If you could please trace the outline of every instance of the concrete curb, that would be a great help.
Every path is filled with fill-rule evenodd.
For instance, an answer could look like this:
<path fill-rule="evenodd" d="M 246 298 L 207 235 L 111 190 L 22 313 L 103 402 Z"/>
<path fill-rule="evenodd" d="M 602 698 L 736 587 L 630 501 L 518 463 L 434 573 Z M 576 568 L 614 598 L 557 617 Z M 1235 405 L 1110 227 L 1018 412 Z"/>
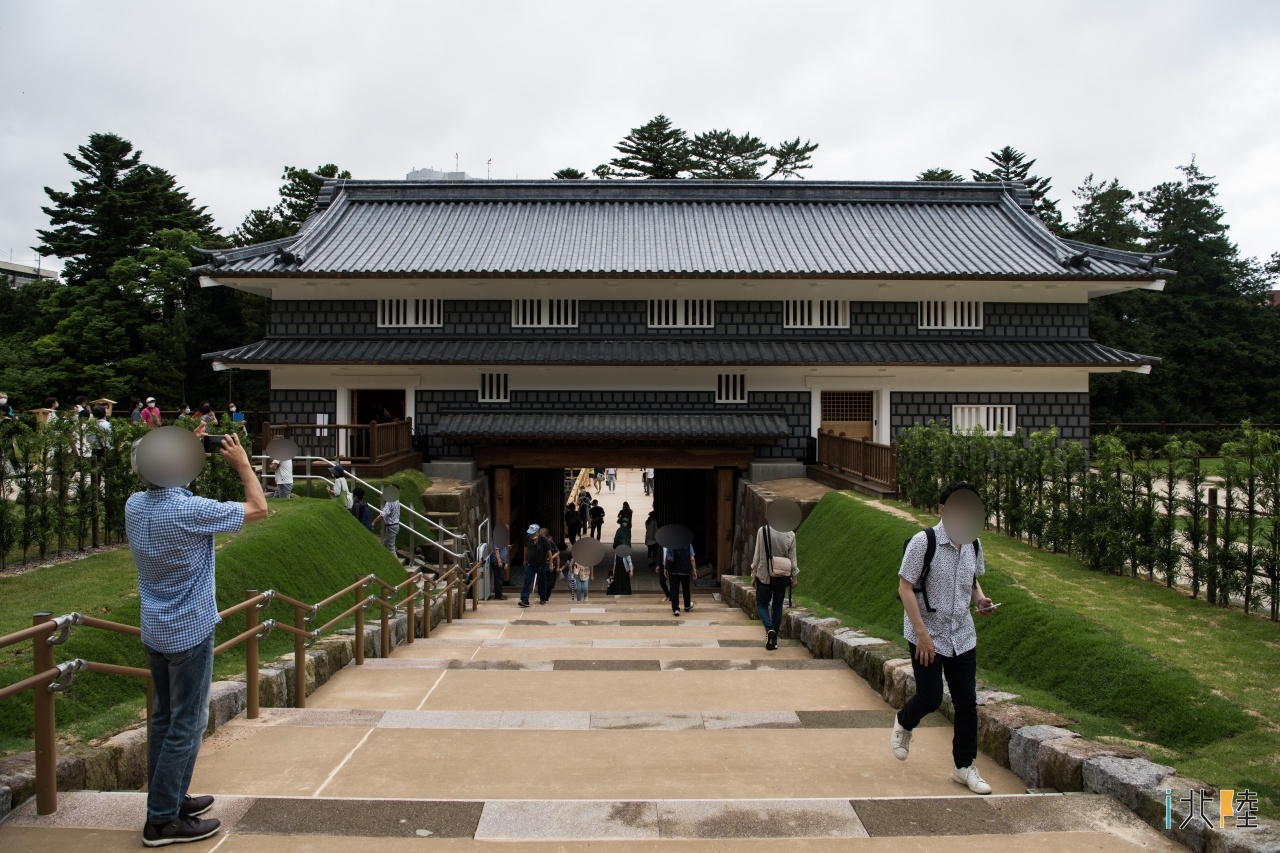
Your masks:
<path fill-rule="evenodd" d="M 58 791 L 91 790 L 106 791 L 139 789 L 146 783 L 148 752 L 146 728 L 124 730 L 96 746 L 59 743 L 57 769 Z M 355 645 L 354 629 L 343 629 L 316 642 L 306 655 L 306 695 L 311 694 L 354 659 Z M 0 758 L 0 819 L 34 795 L 36 789 L 33 751 Z M 245 711 L 247 700 L 246 676 L 242 673 L 211 685 L 209 701 L 209 721 L 205 738 Z M 293 707 L 295 662 L 289 657 L 261 664 L 259 672 L 259 701 L 262 708 Z M 381 650 L 381 624 L 376 620 L 365 624 L 365 658 L 378 658 Z M 401 613 L 389 620 L 392 649 L 406 639 L 407 614 Z M 431 625 L 434 629 L 444 618 L 441 601 L 431 606 Z M 417 633 L 421 633 L 423 612 L 420 606 L 415 611 Z"/>
<path fill-rule="evenodd" d="M 1190 788 L 1216 790 L 1211 809 L 1206 807 L 1207 816 L 1216 823 L 1217 813 L 1216 789 L 1200 781 L 1178 778 L 1171 767 L 1153 763 L 1135 749 L 1088 740 L 1063 727 L 1070 722 L 1048 711 L 1013 703 L 1017 696 L 978 687 L 979 744 L 983 753 L 1018 775 L 1031 788 L 1054 788 L 1060 791 L 1099 793 L 1112 796 L 1165 836 L 1201 853 L 1272 853 L 1280 848 L 1280 826 L 1261 822 L 1258 829 L 1217 829 L 1197 821 L 1185 831 L 1176 828 L 1187 815 L 1177 802 Z M 844 626 L 837 618 L 819 618 L 803 607 L 785 611 L 779 636 L 800 641 L 816 657 L 842 660 L 897 709 L 916 693 L 908 648 Z M 757 618 L 755 592 L 748 578 L 727 575 L 720 578 L 723 601 Z M 1172 830 L 1165 830 L 1166 789 L 1172 790 Z M 944 686 L 943 714 L 953 720 L 950 695 Z"/>

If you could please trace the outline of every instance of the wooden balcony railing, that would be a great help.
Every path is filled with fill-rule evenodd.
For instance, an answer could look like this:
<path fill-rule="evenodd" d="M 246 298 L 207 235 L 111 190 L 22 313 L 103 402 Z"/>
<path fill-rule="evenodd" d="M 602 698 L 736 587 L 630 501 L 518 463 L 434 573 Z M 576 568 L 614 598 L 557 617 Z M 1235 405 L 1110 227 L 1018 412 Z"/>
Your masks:
<path fill-rule="evenodd" d="M 408 421 L 394 421 L 387 423 L 317 425 L 313 424 L 264 423 L 262 430 L 262 445 L 264 449 L 273 439 L 289 438 L 296 442 L 302 455 L 340 460 L 345 463 L 376 465 L 412 451 L 412 424 Z"/>
<path fill-rule="evenodd" d="M 817 459 L 818 464 L 853 475 L 894 489 L 896 477 L 896 450 L 892 444 L 879 444 L 863 438 L 859 439 L 848 437 L 843 433 L 838 434 L 833 431 L 820 431 L 818 436 Z"/>

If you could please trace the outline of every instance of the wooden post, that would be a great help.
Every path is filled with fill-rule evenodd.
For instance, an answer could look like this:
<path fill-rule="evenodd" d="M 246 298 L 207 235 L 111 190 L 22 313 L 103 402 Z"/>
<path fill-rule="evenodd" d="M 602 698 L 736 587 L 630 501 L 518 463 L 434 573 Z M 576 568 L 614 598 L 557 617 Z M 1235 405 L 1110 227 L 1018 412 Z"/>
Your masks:
<path fill-rule="evenodd" d="M 381 641 L 381 656 L 384 660 L 390 656 L 390 626 L 387 589 L 379 583 L 378 592 L 380 619 Z M 409 621 L 407 633 L 411 636 L 413 629 L 413 610 L 411 601 L 409 609 Z"/>
<path fill-rule="evenodd" d="M 1217 533 L 1218 507 L 1217 503 L 1218 489 L 1211 486 L 1208 490 L 1208 514 L 1207 547 L 1208 562 L 1207 566 L 1206 591 L 1207 601 L 1212 604 L 1217 604 L 1218 573 L 1217 556 Z"/>
<path fill-rule="evenodd" d="M 37 807 L 37 814 L 42 816 L 54 814 L 57 810 L 56 725 L 54 694 L 49 690 L 50 684 L 39 684 L 33 687 L 35 723 L 35 764 Z M 55 666 L 54 650 L 48 641 L 52 635 L 52 630 L 43 632 L 33 637 L 33 674 L 40 674 Z M 38 625 L 50 621 L 54 615 L 50 612 L 43 611 L 33 614 L 32 623 Z"/>
<path fill-rule="evenodd" d="M 257 635 L 253 634 L 246 641 L 246 685 L 247 689 L 246 710 L 247 719 L 257 719 L 259 715 L 260 704 L 259 663 L 259 641 Z M 246 609 L 246 630 L 254 628 L 259 624 L 258 608 L 256 604 Z M 246 598 L 251 598 L 257 595 L 257 589 L 246 589 Z"/>
<path fill-rule="evenodd" d="M 358 606 L 355 612 L 355 665 L 364 665 L 364 643 L 365 637 L 364 622 L 364 606 Z M 356 604 L 359 605 L 363 600 L 363 594 L 367 584 L 356 588 L 355 592 Z M 356 575 L 357 579 L 362 579 L 363 575 Z"/>
<path fill-rule="evenodd" d="M 717 479 L 716 546 L 716 564 L 717 578 L 732 571 L 731 560 L 735 509 L 734 504 L 734 482 L 735 468 L 720 468 L 716 470 Z"/>
<path fill-rule="evenodd" d="M 295 681 L 295 708 L 304 708 L 306 704 L 306 668 L 305 637 L 300 634 L 294 634 Z M 306 627 L 305 616 L 305 611 L 300 607 L 295 606 L 294 626 L 300 631 L 305 631 Z"/>

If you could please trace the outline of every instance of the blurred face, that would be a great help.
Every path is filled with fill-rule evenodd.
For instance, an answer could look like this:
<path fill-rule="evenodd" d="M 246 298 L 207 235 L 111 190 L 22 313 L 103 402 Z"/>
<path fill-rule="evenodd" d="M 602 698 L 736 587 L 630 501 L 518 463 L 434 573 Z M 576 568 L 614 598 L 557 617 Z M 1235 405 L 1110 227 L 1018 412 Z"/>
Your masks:
<path fill-rule="evenodd" d="M 983 526 L 985 518 L 985 510 L 981 500 L 975 493 L 965 490 L 961 490 L 951 494 L 942 510 L 942 520 L 947 533 L 953 542 L 962 544 L 976 539 Z"/>

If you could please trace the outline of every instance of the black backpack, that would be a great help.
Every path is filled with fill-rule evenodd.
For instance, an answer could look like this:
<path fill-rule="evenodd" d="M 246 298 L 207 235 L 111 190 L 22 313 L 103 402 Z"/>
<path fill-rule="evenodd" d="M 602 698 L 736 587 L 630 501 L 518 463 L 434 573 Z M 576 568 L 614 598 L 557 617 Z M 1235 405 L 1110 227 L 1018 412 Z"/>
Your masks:
<path fill-rule="evenodd" d="M 691 574 L 691 569 L 690 565 L 691 554 L 688 548 L 680 548 L 668 551 L 670 558 L 667 562 L 666 567 L 669 574 L 676 575 L 687 575 Z"/>
<path fill-rule="evenodd" d="M 936 553 L 937 547 L 936 530 L 931 527 L 923 529 L 926 536 L 926 550 L 923 561 L 923 568 L 917 585 L 913 586 L 913 592 L 923 595 L 926 612 L 936 612 L 930 603 L 926 586 L 926 582 L 931 570 L 932 561 Z M 976 556 L 981 556 L 981 547 L 979 539 L 975 538 L 972 543 Z M 915 535 L 904 540 L 903 549 L 904 554 L 911 540 Z M 976 587 L 976 575 L 974 581 Z"/>

